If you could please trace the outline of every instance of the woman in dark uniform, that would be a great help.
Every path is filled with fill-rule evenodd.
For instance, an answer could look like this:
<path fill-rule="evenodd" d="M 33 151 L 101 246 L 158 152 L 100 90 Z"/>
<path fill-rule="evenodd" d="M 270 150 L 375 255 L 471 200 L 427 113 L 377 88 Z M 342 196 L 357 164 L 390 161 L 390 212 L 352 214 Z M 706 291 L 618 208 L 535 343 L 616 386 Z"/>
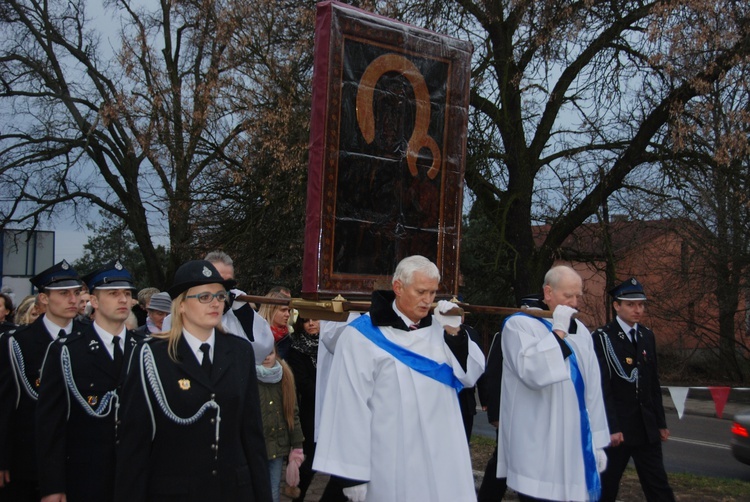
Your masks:
<path fill-rule="evenodd" d="M 177 270 L 173 286 L 168 291 L 172 300 L 172 324 L 169 332 L 156 336 L 139 347 L 131 361 L 131 370 L 122 392 L 121 430 L 116 473 L 116 501 L 268 501 L 271 497 L 252 345 L 245 340 L 222 332 L 220 324 L 228 289 L 234 286 L 234 280 L 224 281 L 210 261 L 196 260 L 184 264 Z"/>

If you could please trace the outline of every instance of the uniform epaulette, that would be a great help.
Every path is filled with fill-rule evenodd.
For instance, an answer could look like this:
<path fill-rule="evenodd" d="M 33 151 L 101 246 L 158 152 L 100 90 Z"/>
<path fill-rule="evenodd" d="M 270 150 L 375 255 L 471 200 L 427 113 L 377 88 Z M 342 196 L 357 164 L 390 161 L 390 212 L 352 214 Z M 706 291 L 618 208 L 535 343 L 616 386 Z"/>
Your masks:
<path fill-rule="evenodd" d="M 58 337 L 56 341 L 61 344 L 65 344 L 67 345 L 75 342 L 83 338 L 83 333 L 79 330 L 72 333 L 64 337 Z"/>
<path fill-rule="evenodd" d="M 17 335 L 29 330 L 31 326 L 31 324 L 25 324 L 27 325 L 22 325 L 17 327 L 16 329 L 7 331 L 6 334 L 12 334 Z"/>

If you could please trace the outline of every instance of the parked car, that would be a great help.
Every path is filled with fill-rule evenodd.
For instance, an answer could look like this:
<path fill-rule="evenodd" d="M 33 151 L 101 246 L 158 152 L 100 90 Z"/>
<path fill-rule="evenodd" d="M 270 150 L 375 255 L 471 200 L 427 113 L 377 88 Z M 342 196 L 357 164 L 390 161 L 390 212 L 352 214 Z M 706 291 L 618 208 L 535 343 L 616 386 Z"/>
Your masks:
<path fill-rule="evenodd" d="M 745 409 L 735 415 L 731 430 L 732 434 L 731 445 L 732 454 L 739 461 L 746 464 L 750 464 L 750 409 Z"/>

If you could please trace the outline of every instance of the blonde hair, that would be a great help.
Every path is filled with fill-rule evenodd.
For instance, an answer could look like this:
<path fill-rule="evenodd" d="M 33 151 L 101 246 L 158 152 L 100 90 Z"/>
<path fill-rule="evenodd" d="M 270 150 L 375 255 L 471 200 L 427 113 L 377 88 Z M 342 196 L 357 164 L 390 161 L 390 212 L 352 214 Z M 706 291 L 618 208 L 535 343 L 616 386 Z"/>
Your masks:
<path fill-rule="evenodd" d="M 24 298 L 16 309 L 14 317 L 14 323 L 20 325 L 31 324 L 31 313 L 34 307 L 38 301 L 37 295 L 29 295 Z"/>
<path fill-rule="evenodd" d="M 173 361 L 178 362 L 177 351 L 177 345 L 182 335 L 183 325 L 182 315 L 180 311 L 181 304 L 185 301 L 188 291 L 188 289 L 172 300 L 171 307 L 171 322 L 170 331 L 155 333 L 151 336 L 161 339 L 166 339 L 168 342 L 168 355 Z M 217 333 L 224 333 L 223 328 L 220 322 L 215 329 Z"/>
<path fill-rule="evenodd" d="M 284 415 L 290 431 L 294 430 L 296 402 L 296 387 L 293 373 L 287 363 L 282 359 L 278 359 L 283 371 L 282 376 L 282 394 Z"/>
<path fill-rule="evenodd" d="M 270 326 L 273 326 L 273 319 L 275 315 L 284 305 L 265 304 L 264 302 L 258 310 L 258 314 L 266 320 Z M 287 299 L 291 299 L 291 294 L 288 289 L 281 287 L 276 287 L 264 296 L 270 298 Z M 289 323 L 292 319 L 291 314 L 287 325 L 291 333 L 293 330 L 293 326 Z"/>

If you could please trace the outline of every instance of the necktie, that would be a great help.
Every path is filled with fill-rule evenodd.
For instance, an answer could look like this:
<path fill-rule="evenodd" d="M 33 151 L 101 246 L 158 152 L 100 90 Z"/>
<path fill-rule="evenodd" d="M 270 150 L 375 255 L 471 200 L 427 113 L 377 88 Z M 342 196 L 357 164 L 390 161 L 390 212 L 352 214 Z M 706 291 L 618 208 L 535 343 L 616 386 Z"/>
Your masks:
<path fill-rule="evenodd" d="M 419 329 L 419 324 L 417 323 L 413 323 L 415 324 L 410 324 L 409 327 L 410 330 L 415 330 Z"/>
<path fill-rule="evenodd" d="M 59 333 L 58 334 L 58 338 L 65 338 L 67 336 L 67 332 L 63 329 L 60 329 Z"/>
<path fill-rule="evenodd" d="M 211 372 L 212 363 L 210 357 L 210 346 L 207 342 L 200 345 L 200 349 L 203 353 L 203 357 L 201 366 L 206 373 L 206 374 L 210 376 Z"/>
<path fill-rule="evenodd" d="M 637 350 L 637 341 L 636 332 L 634 328 L 631 328 L 629 332 L 630 338 L 633 345 L 636 350 Z"/>
<path fill-rule="evenodd" d="M 121 371 L 123 362 L 123 352 L 120 343 L 120 336 L 113 336 L 113 359 L 118 373 Z"/>

